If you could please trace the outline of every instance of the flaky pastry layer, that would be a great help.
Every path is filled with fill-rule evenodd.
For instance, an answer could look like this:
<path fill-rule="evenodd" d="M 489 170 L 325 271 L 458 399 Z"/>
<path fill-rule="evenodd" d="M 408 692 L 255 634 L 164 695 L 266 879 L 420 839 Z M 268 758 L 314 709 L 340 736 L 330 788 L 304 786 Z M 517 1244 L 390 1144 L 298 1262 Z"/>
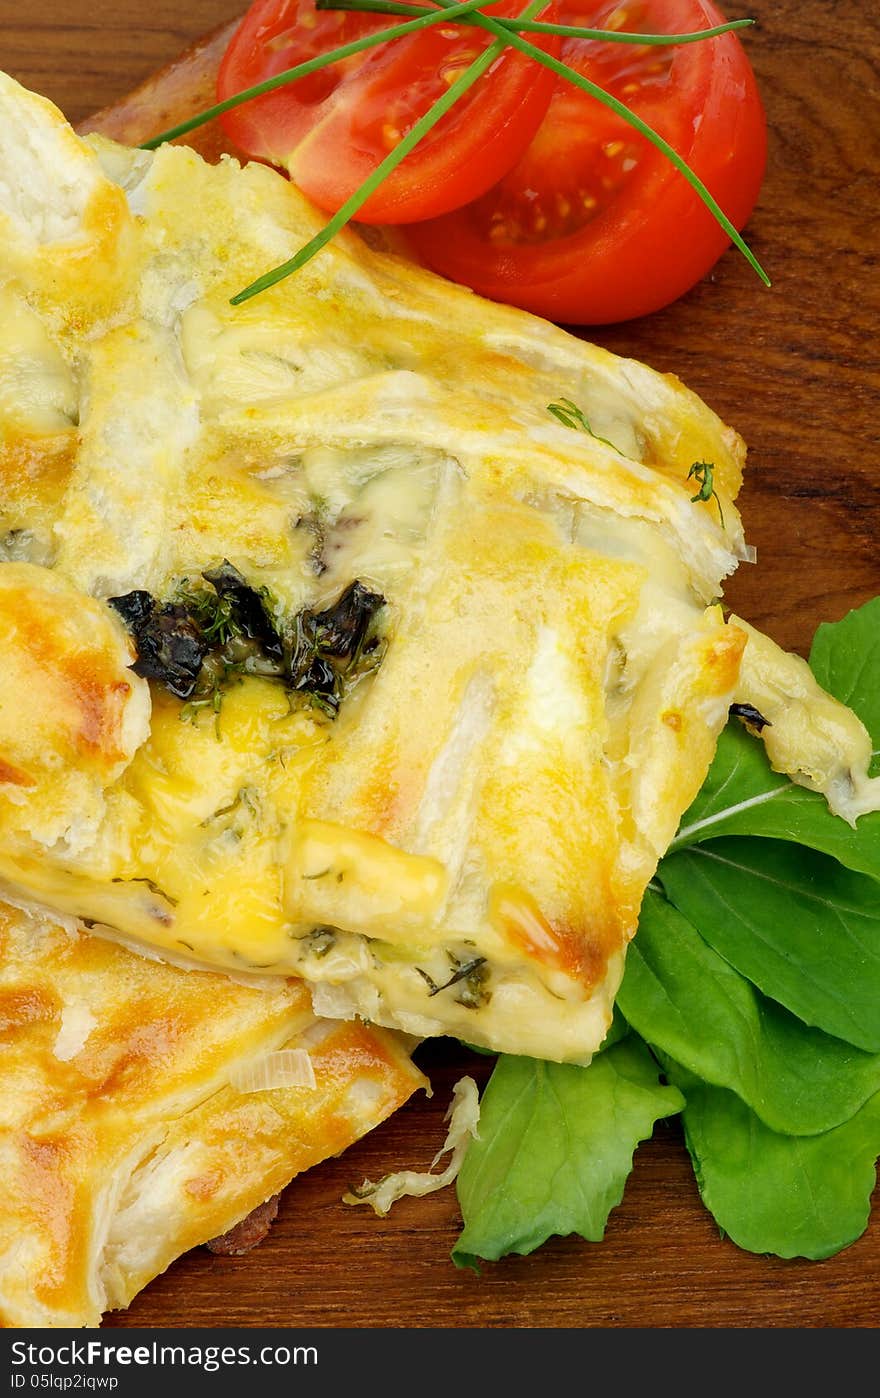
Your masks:
<path fill-rule="evenodd" d="M 302 1171 L 349 1146 L 393 1112 L 425 1081 L 396 1036 L 359 1024 L 315 1019 L 304 984 L 279 978 L 268 986 L 237 983 L 223 975 L 182 969 L 144 958 L 110 942 L 0 904 L 0 1047 L 4 1085 L 0 1099 L 0 1323 L 16 1328 L 97 1325 L 103 1312 L 122 1307 L 183 1252 L 226 1231 Z M 271 1080 L 280 1049 L 305 1049 L 314 1074 L 314 1085 L 242 1090 Z"/>

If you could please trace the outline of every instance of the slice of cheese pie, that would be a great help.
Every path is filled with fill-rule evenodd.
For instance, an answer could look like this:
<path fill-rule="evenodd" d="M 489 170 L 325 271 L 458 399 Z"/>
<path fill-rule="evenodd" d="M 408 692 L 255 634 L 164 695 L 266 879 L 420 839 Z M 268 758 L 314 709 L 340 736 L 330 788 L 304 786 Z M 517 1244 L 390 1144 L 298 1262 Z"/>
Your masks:
<path fill-rule="evenodd" d="M 4 1085 L 0 1113 L 0 1325 L 49 1327 L 95 1325 L 108 1309 L 123 1307 L 181 1253 L 229 1229 L 304 1169 L 344 1149 L 398 1108 L 424 1080 L 395 1035 L 363 1025 L 315 1019 L 304 983 L 276 977 L 270 986 L 247 986 L 228 977 L 160 964 L 98 938 L 0 904 L 0 1037 Z"/>
<path fill-rule="evenodd" d="M 731 701 L 775 703 L 772 734 L 786 768 L 834 794 L 845 814 L 871 804 L 865 732 L 843 707 L 814 724 L 830 703 L 773 644 L 726 620 L 717 602 L 724 579 L 747 553 L 735 504 L 745 451 L 739 438 L 678 381 L 590 346 L 539 320 L 486 301 L 343 235 L 291 279 L 238 307 L 229 298 L 316 233 L 322 217 L 275 171 L 226 159 L 214 167 L 183 146 L 150 154 L 73 133 L 52 105 L 3 79 L 0 98 L 0 877 L 8 890 L 105 932 L 213 967 L 304 977 L 319 1011 L 556 1060 L 585 1061 L 603 1038 L 645 886 L 704 777 Z M 801 697 L 797 732 L 787 737 L 792 683 Z"/>

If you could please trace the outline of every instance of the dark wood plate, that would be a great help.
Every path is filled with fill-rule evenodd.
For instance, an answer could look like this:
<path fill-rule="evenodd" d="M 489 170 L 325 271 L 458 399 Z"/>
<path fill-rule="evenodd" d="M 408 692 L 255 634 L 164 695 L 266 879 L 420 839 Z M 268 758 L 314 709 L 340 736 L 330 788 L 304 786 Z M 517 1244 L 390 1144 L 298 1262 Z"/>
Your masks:
<path fill-rule="evenodd" d="M 775 284 L 765 292 L 739 256 L 729 251 L 706 281 L 666 312 L 593 335 L 609 348 L 677 373 L 743 434 L 752 450 L 741 508 L 759 564 L 741 568 L 726 594 L 730 604 L 789 648 L 806 651 L 815 626 L 880 593 L 880 459 L 878 425 L 880 310 L 877 227 L 880 130 L 874 114 L 880 75 L 878 29 L 864 0 L 730 0 L 728 13 L 756 15 L 760 26 L 745 37 L 767 106 L 771 135 L 769 172 L 749 237 Z M 385 1222 L 339 1203 L 348 1182 L 404 1164 L 426 1165 L 443 1137 L 442 1118 L 454 1080 L 465 1070 L 483 1078 L 488 1065 L 445 1040 L 419 1053 L 436 1086 L 433 1100 L 417 1099 L 353 1150 L 294 1182 L 267 1241 L 243 1259 L 221 1258 L 200 1250 L 181 1259 L 108 1325 L 146 1326 L 799 1327 L 876 1326 L 880 1296 L 880 1220 L 846 1252 L 821 1264 L 752 1257 L 722 1238 L 700 1203 L 678 1128 L 664 1123 L 637 1155 L 633 1175 L 601 1245 L 555 1239 L 533 1256 L 486 1267 L 482 1278 L 456 1271 L 447 1257 L 458 1227 L 454 1191 L 400 1203 Z M 105 107 L 91 124 L 133 141 L 179 117 L 182 104 L 204 105 L 222 34 L 125 102 L 125 95 L 194 40 L 235 16 L 238 0 L 152 0 L 148 7 L 131 0 L 56 0 L 37 14 L 12 0 L 0 0 L 1 62 L 15 77 L 53 97 L 76 122 Z"/>

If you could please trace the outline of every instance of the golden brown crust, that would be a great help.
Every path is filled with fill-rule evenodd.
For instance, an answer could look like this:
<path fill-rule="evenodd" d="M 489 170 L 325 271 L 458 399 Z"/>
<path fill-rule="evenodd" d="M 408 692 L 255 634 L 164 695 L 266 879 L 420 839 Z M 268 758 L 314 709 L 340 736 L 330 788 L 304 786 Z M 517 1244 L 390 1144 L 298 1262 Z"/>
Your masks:
<path fill-rule="evenodd" d="M 47 845 L 62 837 L 76 839 L 75 821 L 91 824 L 101 816 L 104 789 L 116 779 L 146 735 L 149 715 L 149 696 L 146 684 L 129 670 L 136 653 L 120 621 L 106 605 L 79 593 L 54 572 L 25 563 L 8 563 L 0 567 L 0 645 L 5 659 L 0 677 L 0 824 L 9 819 Z"/>
<path fill-rule="evenodd" d="M 127 293 L 137 238 L 123 191 L 102 177 L 97 160 L 65 123 L 58 123 L 56 110 L 48 100 L 34 95 L 29 112 L 21 109 L 16 83 L 0 72 L 0 159 L 7 172 L 0 209 L 0 239 L 3 248 L 2 283 L 14 278 L 27 287 L 27 303 L 42 314 L 51 334 L 84 334 L 103 320 Z M 64 170 L 64 179 L 59 183 L 58 172 Z"/>
<path fill-rule="evenodd" d="M 0 1133 L 0 1322 L 16 1327 L 96 1324 L 103 1310 L 123 1305 L 181 1252 L 224 1232 L 302 1170 L 343 1149 L 400 1105 L 423 1080 L 391 1037 L 360 1025 L 316 1024 L 302 983 L 277 981 L 271 988 L 246 986 L 209 973 L 179 970 L 0 905 L 0 1040 L 5 1063 Z M 229 1084 L 234 1071 L 287 1044 L 305 1042 L 318 1086 L 244 1093 Z"/>
<path fill-rule="evenodd" d="M 76 449 L 76 434 L 72 430 L 47 439 L 6 432 L 0 445 L 0 528 L 4 531 L 25 529 L 46 531 L 57 514 L 64 491 L 69 481 Z"/>

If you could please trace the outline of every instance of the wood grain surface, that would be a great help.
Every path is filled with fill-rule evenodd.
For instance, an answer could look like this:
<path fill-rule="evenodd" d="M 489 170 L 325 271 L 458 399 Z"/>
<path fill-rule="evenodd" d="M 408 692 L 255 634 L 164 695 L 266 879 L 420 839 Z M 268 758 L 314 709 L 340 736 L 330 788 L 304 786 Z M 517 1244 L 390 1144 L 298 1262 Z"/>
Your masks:
<path fill-rule="evenodd" d="M 765 291 L 742 260 L 730 251 L 703 285 L 664 313 L 595 334 L 604 345 L 678 374 L 744 435 L 752 451 L 741 507 L 759 564 L 742 567 L 726 593 L 733 606 L 790 648 L 805 651 L 815 626 L 880 593 L 880 536 L 878 222 L 880 43 L 872 5 L 856 0 L 729 0 L 728 15 L 753 14 L 760 25 L 745 38 L 767 106 L 771 137 L 769 171 L 749 238 L 775 283 Z M 403 1165 L 426 1165 L 443 1137 L 443 1115 L 454 1080 L 464 1068 L 483 1079 L 487 1063 L 442 1040 L 418 1055 L 436 1087 L 433 1099 L 419 1098 L 359 1146 L 293 1184 L 267 1241 L 243 1259 L 223 1258 L 200 1250 L 181 1259 L 110 1326 L 227 1325 L 559 1327 L 874 1327 L 880 1317 L 880 1215 L 852 1248 L 821 1264 L 752 1257 L 722 1238 L 700 1203 L 677 1125 L 664 1123 L 637 1154 L 633 1175 L 601 1245 L 555 1239 L 534 1256 L 485 1267 L 482 1278 L 456 1271 L 447 1257 L 459 1226 L 454 1191 L 400 1203 L 384 1222 L 338 1202 L 348 1182 Z M 235 16 L 239 0 L 149 0 L 48 0 L 39 8 L 0 0 L 0 66 L 51 97 L 76 121 L 116 101 L 191 42 Z"/>

